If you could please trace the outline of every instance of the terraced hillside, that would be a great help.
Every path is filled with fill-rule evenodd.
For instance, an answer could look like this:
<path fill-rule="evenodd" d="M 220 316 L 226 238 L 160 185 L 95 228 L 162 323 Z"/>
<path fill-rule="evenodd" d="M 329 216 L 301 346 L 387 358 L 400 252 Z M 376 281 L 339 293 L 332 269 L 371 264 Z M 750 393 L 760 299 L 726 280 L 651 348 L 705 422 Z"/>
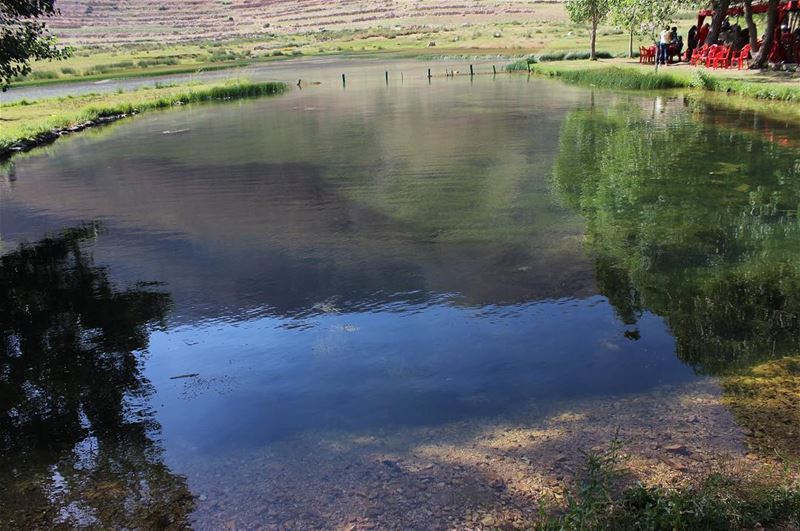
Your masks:
<path fill-rule="evenodd" d="M 138 42 L 146 41 L 173 42 L 201 39 L 224 39 L 276 33 L 282 34 L 336 29 L 373 27 L 379 25 L 407 27 L 417 25 L 453 25 L 494 22 L 549 20 L 564 13 L 554 0 L 274 0 L 57 0 L 62 16 L 53 19 L 50 25 L 63 40 L 74 44 Z"/>

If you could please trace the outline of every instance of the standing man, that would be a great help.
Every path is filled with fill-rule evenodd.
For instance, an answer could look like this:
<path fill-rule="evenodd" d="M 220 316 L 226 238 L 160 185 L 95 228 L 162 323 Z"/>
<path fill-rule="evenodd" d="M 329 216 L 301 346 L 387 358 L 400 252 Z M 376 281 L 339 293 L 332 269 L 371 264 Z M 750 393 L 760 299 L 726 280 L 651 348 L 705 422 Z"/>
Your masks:
<path fill-rule="evenodd" d="M 661 32 L 659 41 L 657 62 L 662 65 L 666 65 L 667 63 L 669 45 L 671 44 L 672 37 L 671 30 L 669 26 L 668 26 Z"/>

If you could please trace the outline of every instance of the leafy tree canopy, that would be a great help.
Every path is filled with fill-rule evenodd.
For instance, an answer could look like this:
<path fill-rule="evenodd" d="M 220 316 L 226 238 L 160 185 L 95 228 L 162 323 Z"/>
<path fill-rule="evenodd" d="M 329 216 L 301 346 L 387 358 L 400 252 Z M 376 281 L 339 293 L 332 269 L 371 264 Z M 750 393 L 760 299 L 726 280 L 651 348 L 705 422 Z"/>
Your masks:
<path fill-rule="evenodd" d="M 49 34 L 45 24 L 40 19 L 58 14 L 54 4 L 56 0 L 0 0 L 0 86 L 3 90 L 7 89 L 13 78 L 31 72 L 30 64 L 31 60 L 54 59 L 62 59 L 69 55 L 70 50 L 66 48 L 59 49 L 55 45 L 55 38 Z"/>

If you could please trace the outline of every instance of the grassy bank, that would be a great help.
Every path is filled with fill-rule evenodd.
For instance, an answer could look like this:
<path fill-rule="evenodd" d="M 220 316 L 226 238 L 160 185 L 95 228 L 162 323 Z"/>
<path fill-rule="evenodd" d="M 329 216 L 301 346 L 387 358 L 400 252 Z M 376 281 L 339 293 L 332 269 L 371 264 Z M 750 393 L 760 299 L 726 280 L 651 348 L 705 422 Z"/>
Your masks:
<path fill-rule="evenodd" d="M 738 95 L 756 99 L 784 102 L 800 102 L 800 84 L 781 78 L 770 79 L 761 74 L 742 73 L 726 71 L 711 71 L 689 67 L 673 67 L 663 68 L 658 72 L 646 67 L 623 62 L 609 62 L 567 61 L 545 64 L 522 62 L 508 64 L 507 71 L 529 70 L 533 74 L 557 78 L 573 83 L 613 89 L 644 90 L 683 88 Z"/>
<path fill-rule="evenodd" d="M 606 450 L 586 452 L 584 469 L 578 474 L 580 478 L 567 494 L 565 503 L 552 509 L 542 508 L 540 518 L 530 527 L 540 531 L 549 531 L 577 529 L 608 530 L 676 530 L 680 529 L 715 530 L 775 529 L 796 529 L 800 522 L 800 489 L 792 473 L 786 470 L 772 467 L 762 470 L 716 472 L 698 479 L 691 484 L 670 488 L 647 486 L 639 483 L 625 487 L 620 486 L 626 475 L 622 440 L 614 439 Z"/>
<path fill-rule="evenodd" d="M 132 70 L 126 69 L 109 71 L 104 73 L 81 74 L 58 76 L 34 76 L 21 81 L 16 81 L 11 85 L 15 88 L 63 83 L 88 82 L 115 79 L 163 76 L 189 74 L 245 67 L 254 63 L 246 61 L 238 61 L 219 64 L 208 64 L 193 66 L 187 66 L 152 68 L 140 70 Z M 70 67 L 65 67 L 66 71 Z"/>
<path fill-rule="evenodd" d="M 159 86 L 128 92 L 74 96 L 30 102 L 25 100 L 0 106 L 3 126 L 0 130 L 0 157 L 50 142 L 62 134 L 85 128 L 112 117 L 117 118 L 156 109 L 161 109 L 183 104 L 251 98 L 279 94 L 287 88 L 283 83 L 273 82 L 262 83 L 234 82 L 233 83 Z"/>

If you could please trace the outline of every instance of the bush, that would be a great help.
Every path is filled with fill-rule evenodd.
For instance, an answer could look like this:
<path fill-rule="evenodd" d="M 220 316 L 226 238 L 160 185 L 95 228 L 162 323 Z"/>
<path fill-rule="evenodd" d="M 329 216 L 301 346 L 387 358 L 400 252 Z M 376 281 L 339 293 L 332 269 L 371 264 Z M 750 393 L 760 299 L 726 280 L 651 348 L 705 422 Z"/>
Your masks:
<path fill-rule="evenodd" d="M 164 65 L 175 65 L 179 64 L 178 59 L 173 57 L 161 57 L 159 58 L 145 59 L 138 61 L 137 65 L 141 68 L 145 68 L 153 66 Z"/>
<path fill-rule="evenodd" d="M 30 79 L 37 80 L 48 80 L 57 79 L 60 77 L 58 72 L 53 71 L 33 71 L 29 76 Z"/>
<path fill-rule="evenodd" d="M 529 71 L 529 64 L 528 60 L 521 60 L 513 63 L 509 64 L 505 67 L 507 72 Z"/>

